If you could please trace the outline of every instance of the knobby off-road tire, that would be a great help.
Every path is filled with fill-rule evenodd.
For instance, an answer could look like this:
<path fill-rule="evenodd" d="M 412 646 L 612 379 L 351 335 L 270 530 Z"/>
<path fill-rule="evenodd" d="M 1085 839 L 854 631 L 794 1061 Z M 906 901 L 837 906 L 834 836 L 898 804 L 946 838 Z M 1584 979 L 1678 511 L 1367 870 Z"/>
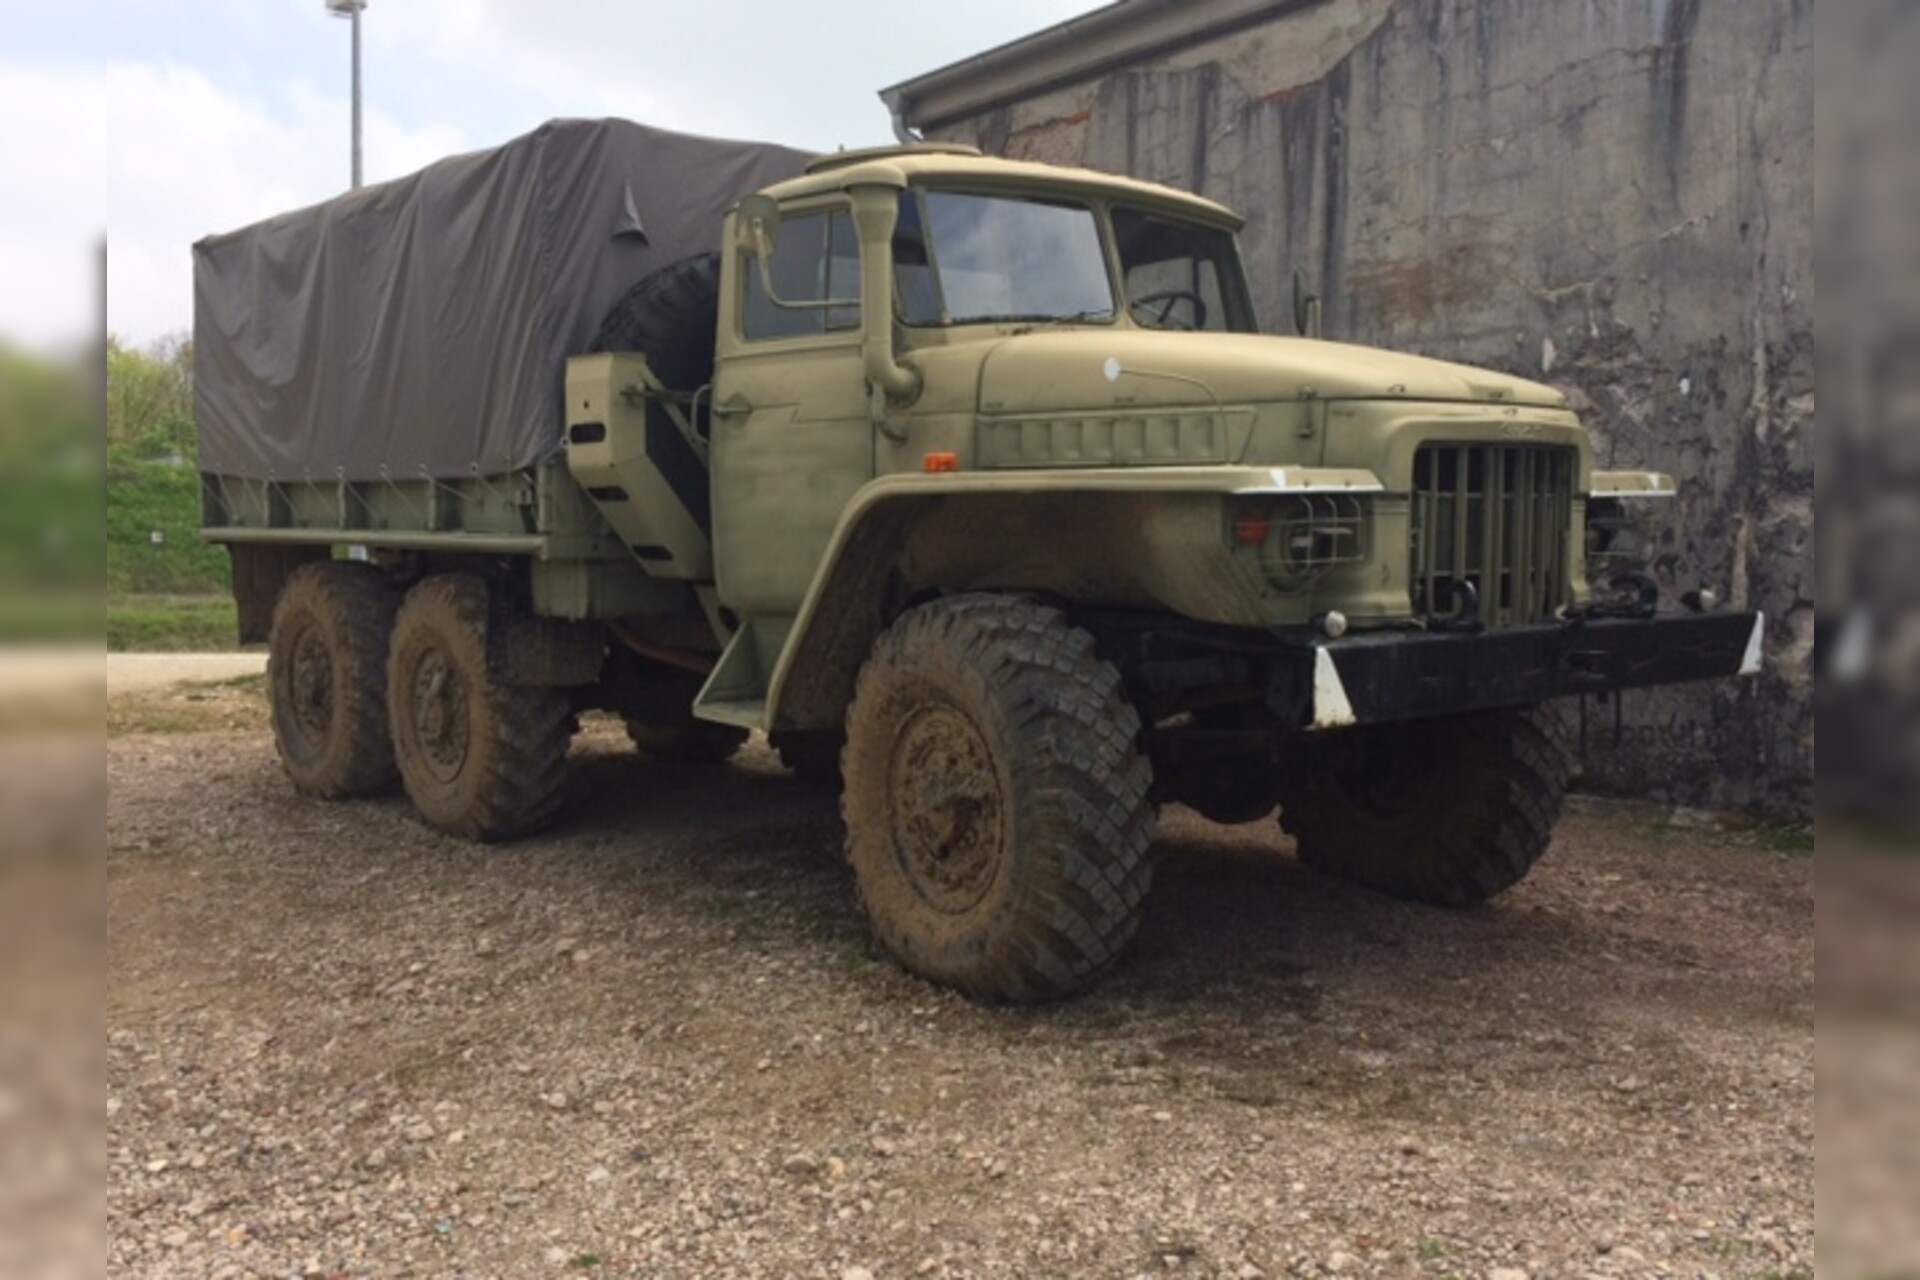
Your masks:
<path fill-rule="evenodd" d="M 652 758 L 692 764 L 716 764 L 727 761 L 751 736 L 746 729 L 699 720 L 689 716 L 682 721 L 667 723 L 629 719 L 626 724 L 628 736 L 638 750 Z"/>
<path fill-rule="evenodd" d="M 1280 822 L 1297 839 L 1300 859 L 1317 869 L 1401 898 L 1454 907 L 1478 904 L 1519 883 L 1546 851 L 1562 809 L 1570 766 L 1546 712 L 1526 709 L 1351 730 L 1312 745 L 1323 754 L 1283 783 Z"/>
<path fill-rule="evenodd" d="M 846 742 L 846 734 L 837 730 L 778 731 L 770 735 L 769 741 L 784 766 L 804 783 L 825 790 L 838 792 L 842 785 L 842 757 Z"/>
<path fill-rule="evenodd" d="M 288 579 L 277 599 L 270 632 L 268 670 L 272 724 L 277 752 L 297 792 L 326 800 L 369 796 L 391 791 L 397 777 L 386 713 L 386 656 L 399 593 L 376 567 L 363 563 L 330 561 L 301 565 Z"/>
<path fill-rule="evenodd" d="M 712 380 L 715 361 L 720 262 L 717 252 L 692 256 L 663 267 L 642 279 L 608 311 L 590 345 L 590 350 L 645 353 L 651 371 L 669 389 L 690 393 Z"/>
<path fill-rule="evenodd" d="M 978 594 L 940 601 L 909 611 L 882 636 L 860 675 L 849 719 L 842 807 L 859 892 L 879 942 L 911 971 L 983 999 L 1031 1002 L 1067 996 L 1086 988 L 1114 964 L 1136 931 L 1151 878 L 1151 769 L 1139 746 L 1140 722 L 1113 667 L 1096 654 L 1093 639 L 1054 608 L 1017 598 Z"/>
<path fill-rule="evenodd" d="M 387 680 L 395 758 L 408 795 L 427 822 L 450 834 L 481 841 L 501 841 L 532 832 L 550 823 L 561 807 L 572 718 L 566 692 L 553 688 L 505 684 L 488 665 L 489 592 L 485 582 L 470 575 L 450 574 L 426 578 L 408 593 L 395 620 Z"/>

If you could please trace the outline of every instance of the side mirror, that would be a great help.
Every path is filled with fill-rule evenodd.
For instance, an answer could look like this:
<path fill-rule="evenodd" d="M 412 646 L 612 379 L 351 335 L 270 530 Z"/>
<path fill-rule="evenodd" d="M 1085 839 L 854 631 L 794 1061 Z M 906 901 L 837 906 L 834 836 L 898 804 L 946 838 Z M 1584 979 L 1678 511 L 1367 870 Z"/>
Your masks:
<path fill-rule="evenodd" d="M 776 251 L 780 217 L 778 203 L 764 194 L 753 194 L 741 200 L 736 211 L 736 237 L 740 250 L 753 256 L 763 292 L 770 299 L 775 297 L 770 263 Z"/>
<path fill-rule="evenodd" d="M 736 207 L 734 233 L 736 245 L 741 252 L 752 255 L 763 295 L 770 304 L 784 310 L 825 310 L 860 306 L 859 298 L 834 298 L 795 300 L 783 299 L 776 290 L 770 264 L 776 251 L 781 224 L 781 211 L 777 202 L 764 194 L 755 194 L 742 199 Z M 804 243 L 797 251 L 804 255 L 811 250 Z"/>
<path fill-rule="evenodd" d="M 1321 298 L 1316 294 L 1308 292 L 1304 277 L 1300 271 L 1295 270 L 1292 277 L 1292 299 L 1293 317 L 1296 333 L 1303 337 L 1316 338 L 1321 337 Z"/>
<path fill-rule="evenodd" d="M 755 254 L 764 266 L 775 255 L 780 221 L 780 211 L 777 202 L 762 193 L 742 198 L 737 208 L 737 224 L 741 247 Z"/>

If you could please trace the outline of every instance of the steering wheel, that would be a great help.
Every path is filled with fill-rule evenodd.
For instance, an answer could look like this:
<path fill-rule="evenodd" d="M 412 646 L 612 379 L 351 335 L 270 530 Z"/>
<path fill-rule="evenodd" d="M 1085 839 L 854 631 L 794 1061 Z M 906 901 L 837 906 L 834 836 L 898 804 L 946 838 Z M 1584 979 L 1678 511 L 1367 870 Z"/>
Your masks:
<path fill-rule="evenodd" d="M 1141 322 L 1155 328 L 1176 328 L 1192 331 L 1206 328 L 1207 317 L 1206 303 L 1199 293 L 1191 290 L 1171 289 L 1145 294 L 1133 299 L 1129 305 L 1132 312 L 1159 303 L 1159 310 L 1152 320 Z M 1183 301 L 1191 303 L 1194 311 L 1193 321 L 1189 324 L 1174 320 L 1172 313 L 1176 305 Z"/>

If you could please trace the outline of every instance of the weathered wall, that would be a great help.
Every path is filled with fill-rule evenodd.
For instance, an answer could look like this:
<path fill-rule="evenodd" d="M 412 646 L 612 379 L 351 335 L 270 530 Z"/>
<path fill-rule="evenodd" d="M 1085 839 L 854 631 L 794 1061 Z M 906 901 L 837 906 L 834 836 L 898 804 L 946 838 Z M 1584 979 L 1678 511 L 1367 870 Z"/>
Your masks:
<path fill-rule="evenodd" d="M 1255 30 L 938 131 L 998 153 L 1119 171 L 1202 192 L 1248 215 L 1244 244 L 1267 329 L 1283 332 L 1296 267 L 1325 295 L 1328 334 L 1539 376 L 1568 392 L 1594 429 L 1603 466 L 1656 468 L 1677 474 L 1682 492 L 1662 527 L 1659 573 L 1674 585 L 1710 584 L 1769 615 L 1767 674 L 1756 684 L 1629 694 L 1620 746 L 1609 731 L 1589 737 L 1589 775 L 1602 785 L 1686 802 L 1802 814 L 1811 801 L 1813 307 L 1812 291 L 1813 29 L 1812 0 L 1330 0 Z"/>

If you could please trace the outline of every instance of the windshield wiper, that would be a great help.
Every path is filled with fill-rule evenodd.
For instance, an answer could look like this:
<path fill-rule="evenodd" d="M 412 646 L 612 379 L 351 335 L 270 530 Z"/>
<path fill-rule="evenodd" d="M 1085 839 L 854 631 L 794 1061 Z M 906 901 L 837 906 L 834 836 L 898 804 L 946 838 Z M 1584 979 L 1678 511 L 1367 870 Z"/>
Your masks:
<path fill-rule="evenodd" d="M 1099 312 L 1087 311 L 1063 315 L 1050 313 L 1014 313 L 960 317 L 953 318 L 952 323 L 956 325 L 986 323 L 1046 323 L 1061 324 L 1084 323 L 1107 323 L 1114 319 L 1113 310 Z"/>

